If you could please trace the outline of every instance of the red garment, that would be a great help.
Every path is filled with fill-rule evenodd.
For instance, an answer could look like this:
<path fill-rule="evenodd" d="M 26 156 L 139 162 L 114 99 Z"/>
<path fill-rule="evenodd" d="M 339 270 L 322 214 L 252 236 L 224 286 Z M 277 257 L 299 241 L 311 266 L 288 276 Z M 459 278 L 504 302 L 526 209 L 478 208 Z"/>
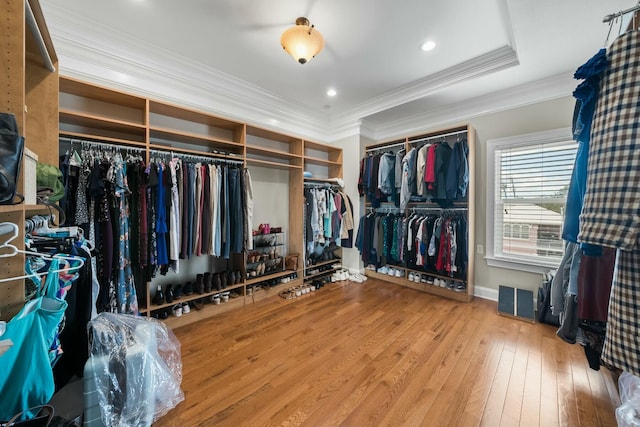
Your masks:
<path fill-rule="evenodd" d="M 433 144 L 428 148 L 426 165 L 425 168 L 425 173 L 424 180 L 427 185 L 427 190 L 433 190 L 436 179 L 435 168 L 436 146 L 438 144 Z"/>

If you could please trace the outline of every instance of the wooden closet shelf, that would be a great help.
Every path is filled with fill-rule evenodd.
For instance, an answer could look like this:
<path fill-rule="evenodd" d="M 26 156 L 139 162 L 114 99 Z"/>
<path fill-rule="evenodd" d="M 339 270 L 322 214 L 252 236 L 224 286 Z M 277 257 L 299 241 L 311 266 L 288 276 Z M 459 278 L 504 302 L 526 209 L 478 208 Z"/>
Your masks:
<path fill-rule="evenodd" d="M 332 146 L 324 144 L 317 143 L 310 141 L 306 141 L 305 139 L 304 143 L 304 147 L 305 149 L 309 149 L 317 151 L 330 152 L 338 152 L 342 150 L 338 147 Z"/>
<path fill-rule="evenodd" d="M 211 158 L 212 160 L 219 159 L 233 160 L 241 162 L 243 159 L 240 155 L 236 156 L 220 153 L 207 152 L 196 150 L 186 149 L 177 147 L 173 147 L 168 145 L 154 144 L 150 144 L 149 148 L 153 150 L 157 150 L 169 152 L 173 152 L 179 154 L 193 155 L 198 156 Z"/>
<path fill-rule="evenodd" d="M 256 165 L 257 166 L 274 167 L 282 169 L 302 169 L 302 166 L 276 162 L 256 159 L 251 158 L 247 158 L 247 163 Z"/>
<path fill-rule="evenodd" d="M 328 160 L 326 159 L 322 159 L 314 157 L 305 156 L 304 159 L 305 163 L 316 164 L 314 165 L 323 166 L 341 166 L 342 164 L 341 162 Z"/>
<path fill-rule="evenodd" d="M 295 271 L 292 270 L 286 270 L 268 274 L 257 277 L 248 279 L 245 284 L 248 286 L 267 281 L 277 278 L 283 277 L 291 274 Z"/>
<path fill-rule="evenodd" d="M 146 103 L 144 98 L 126 93 L 103 87 L 94 85 L 88 85 L 84 82 L 79 81 L 68 77 L 61 77 L 59 83 L 60 92 L 73 95 L 80 97 L 104 102 L 106 103 L 119 105 L 130 108 L 134 108 L 142 110 L 146 109 Z"/>
<path fill-rule="evenodd" d="M 293 154 L 288 152 L 262 147 L 247 145 L 246 148 L 247 153 L 266 156 L 271 157 L 288 160 L 291 159 L 300 159 L 303 157 L 299 154 Z"/>
<path fill-rule="evenodd" d="M 172 129 L 155 126 L 150 126 L 150 139 L 164 139 L 175 142 L 198 145 L 209 145 L 214 144 L 237 149 L 238 150 L 242 148 L 243 144 L 237 142 L 208 136 L 199 134 Z"/>
<path fill-rule="evenodd" d="M 93 128 L 115 132 L 127 132 L 144 135 L 146 128 L 145 124 L 131 122 L 104 117 L 91 114 L 81 113 L 69 110 L 60 109 L 59 114 L 59 118 L 61 123 L 78 126 Z"/>
<path fill-rule="evenodd" d="M 111 143 L 117 145 L 121 145 L 137 147 L 144 149 L 146 146 L 145 142 L 124 139 L 102 136 L 97 136 L 94 134 L 90 134 L 81 132 L 63 131 L 58 132 L 60 137 L 65 137 L 73 139 L 76 138 L 80 140 L 87 141 L 94 141 L 104 143 Z"/>
<path fill-rule="evenodd" d="M 149 100 L 149 110 L 150 114 L 168 117 L 194 123 L 198 123 L 217 128 L 238 131 L 243 129 L 243 124 L 241 123 L 208 114 L 201 111 L 194 110 L 184 107 L 165 103 L 153 100 Z"/>

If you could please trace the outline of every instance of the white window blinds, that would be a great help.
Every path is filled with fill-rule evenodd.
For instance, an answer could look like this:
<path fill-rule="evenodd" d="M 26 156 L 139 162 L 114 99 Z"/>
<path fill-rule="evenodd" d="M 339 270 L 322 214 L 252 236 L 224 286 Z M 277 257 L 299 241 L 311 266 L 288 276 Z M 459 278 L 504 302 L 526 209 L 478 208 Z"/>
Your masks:
<path fill-rule="evenodd" d="M 494 214 L 494 255 L 540 262 L 556 262 L 561 259 L 563 252 L 563 244 L 561 237 L 565 203 L 574 162 L 577 145 L 574 141 L 539 143 L 532 145 L 503 146 L 495 149 Z"/>

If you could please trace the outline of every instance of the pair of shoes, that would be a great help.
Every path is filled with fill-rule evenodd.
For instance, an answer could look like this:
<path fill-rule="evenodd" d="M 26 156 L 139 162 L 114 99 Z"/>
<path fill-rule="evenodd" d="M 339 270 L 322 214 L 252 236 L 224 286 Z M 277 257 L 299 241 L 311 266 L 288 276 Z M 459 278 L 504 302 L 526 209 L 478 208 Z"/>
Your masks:
<path fill-rule="evenodd" d="M 383 266 L 377 269 L 377 271 L 378 273 L 383 274 L 388 274 L 389 272 L 389 267 L 385 266 Z"/>
<path fill-rule="evenodd" d="M 349 275 L 349 280 L 358 283 L 362 283 L 367 280 L 367 277 L 361 274 L 357 273 L 352 273 L 354 274 Z"/>
<path fill-rule="evenodd" d="M 434 281 L 434 285 L 436 286 L 443 287 L 447 287 L 447 281 L 443 279 L 435 278 Z"/>
<path fill-rule="evenodd" d="M 349 278 L 349 274 L 347 270 L 342 269 L 334 272 L 331 277 L 331 281 L 334 282 L 347 280 Z"/>
<path fill-rule="evenodd" d="M 416 275 L 418 279 L 417 282 L 421 281 L 420 280 L 420 276 L 419 273 L 410 272 L 408 276 L 408 280 L 412 282 L 415 282 L 416 280 L 415 281 Z"/>
<path fill-rule="evenodd" d="M 404 270 L 397 268 L 390 267 L 388 272 L 387 274 L 391 276 L 399 277 L 403 277 L 404 275 Z"/>

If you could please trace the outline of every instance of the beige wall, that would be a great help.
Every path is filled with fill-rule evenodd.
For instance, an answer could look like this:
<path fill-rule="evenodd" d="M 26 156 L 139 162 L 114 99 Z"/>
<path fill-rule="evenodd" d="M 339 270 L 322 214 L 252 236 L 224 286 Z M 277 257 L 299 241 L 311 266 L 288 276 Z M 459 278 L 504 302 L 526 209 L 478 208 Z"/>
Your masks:
<path fill-rule="evenodd" d="M 487 140 L 567 127 L 571 126 L 574 104 L 574 100 L 571 96 L 554 100 L 483 116 L 470 120 L 471 126 L 475 128 L 477 136 L 476 141 L 476 204 L 475 241 L 476 245 L 483 245 L 486 253 L 486 188 L 493 183 L 486 183 L 486 146 Z M 497 290 L 499 285 L 503 284 L 534 291 L 534 295 L 541 281 L 541 275 L 537 274 L 488 266 L 484 256 L 476 253 L 475 281 L 476 286 L 489 288 Z"/>

